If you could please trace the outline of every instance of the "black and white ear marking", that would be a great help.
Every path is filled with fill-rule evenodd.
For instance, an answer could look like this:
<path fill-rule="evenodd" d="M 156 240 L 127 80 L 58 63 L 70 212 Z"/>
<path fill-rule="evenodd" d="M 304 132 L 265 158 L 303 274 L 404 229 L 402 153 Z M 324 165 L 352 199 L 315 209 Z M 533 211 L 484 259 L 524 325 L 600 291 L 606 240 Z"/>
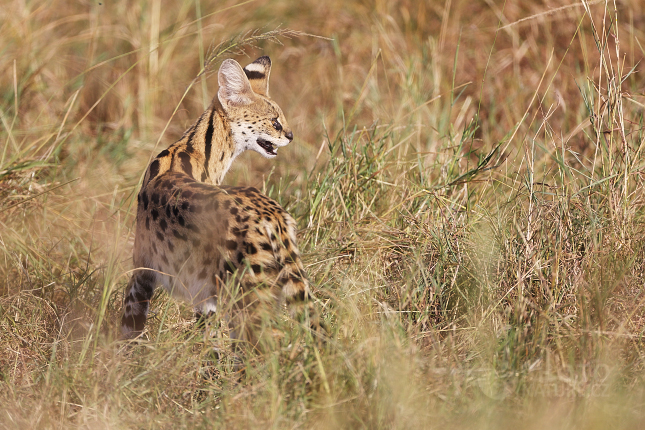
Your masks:
<path fill-rule="evenodd" d="M 250 83 L 252 88 L 255 93 L 269 98 L 269 88 L 268 86 L 271 67 L 271 59 L 267 56 L 261 56 L 253 62 L 249 64 L 243 69 Z"/>
<path fill-rule="evenodd" d="M 218 81 L 219 85 L 218 98 L 224 108 L 244 106 L 253 103 L 253 92 L 251 85 L 242 68 L 235 60 L 227 59 L 221 65 L 218 74 Z"/>

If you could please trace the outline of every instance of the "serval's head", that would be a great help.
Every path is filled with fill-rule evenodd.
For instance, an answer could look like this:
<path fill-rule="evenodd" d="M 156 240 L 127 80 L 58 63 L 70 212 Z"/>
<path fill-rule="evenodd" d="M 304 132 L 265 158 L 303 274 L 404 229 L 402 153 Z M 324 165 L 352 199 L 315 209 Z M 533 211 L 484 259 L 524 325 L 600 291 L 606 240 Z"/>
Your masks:
<path fill-rule="evenodd" d="M 277 154 L 277 148 L 288 145 L 293 140 L 293 134 L 280 107 L 269 96 L 269 78 L 271 67 L 271 59 L 267 56 L 263 56 L 243 68 L 235 60 L 229 59 L 225 60 L 220 67 L 218 74 L 219 89 L 218 98 L 225 112 L 231 128 L 232 136 L 236 146 L 235 151 L 236 155 L 246 150 L 253 150 L 268 158 L 274 158 Z"/>

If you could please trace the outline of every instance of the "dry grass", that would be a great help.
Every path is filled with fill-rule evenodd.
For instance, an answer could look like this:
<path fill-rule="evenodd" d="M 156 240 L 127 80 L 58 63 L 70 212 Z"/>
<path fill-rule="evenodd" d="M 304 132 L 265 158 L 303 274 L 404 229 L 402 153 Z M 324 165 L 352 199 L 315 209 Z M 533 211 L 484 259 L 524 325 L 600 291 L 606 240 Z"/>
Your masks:
<path fill-rule="evenodd" d="M 0 428 L 608 428 L 640 428 L 645 400 L 644 198 L 643 189 L 643 74 L 645 7 L 638 0 L 569 2 L 437 1 L 264 1 L 34 2 L 3 0 L 0 4 L 0 372 Z M 267 356 L 247 358 L 248 372 L 239 383 L 226 360 L 214 365 L 208 355 L 214 341 L 193 328 L 191 310 L 160 293 L 154 300 L 148 341 L 126 352 L 115 339 L 122 292 L 131 266 L 135 191 L 150 157 L 180 136 L 217 91 L 211 71 L 227 55 L 246 61 L 265 53 L 272 57 L 271 95 L 282 107 L 296 135 L 296 141 L 271 162 L 249 153 L 237 161 L 226 182 L 258 186 L 282 203 L 299 221 L 301 246 L 331 337 L 321 350 L 304 332 L 284 321 L 287 337 Z"/>

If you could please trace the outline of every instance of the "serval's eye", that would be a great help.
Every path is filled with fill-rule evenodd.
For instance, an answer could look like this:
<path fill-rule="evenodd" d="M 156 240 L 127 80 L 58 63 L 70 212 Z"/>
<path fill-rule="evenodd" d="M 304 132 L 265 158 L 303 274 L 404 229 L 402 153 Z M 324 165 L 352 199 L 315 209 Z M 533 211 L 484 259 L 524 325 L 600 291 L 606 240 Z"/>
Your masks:
<path fill-rule="evenodd" d="M 277 118 L 276 118 L 272 120 L 272 124 L 275 129 L 279 131 L 282 130 L 282 125 L 279 123 Z"/>

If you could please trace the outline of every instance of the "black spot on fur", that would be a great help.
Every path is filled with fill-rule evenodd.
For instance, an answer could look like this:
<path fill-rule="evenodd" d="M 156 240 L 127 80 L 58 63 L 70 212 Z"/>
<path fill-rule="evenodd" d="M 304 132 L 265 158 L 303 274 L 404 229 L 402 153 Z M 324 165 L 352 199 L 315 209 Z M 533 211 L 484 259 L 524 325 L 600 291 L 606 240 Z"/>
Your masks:
<path fill-rule="evenodd" d="M 282 273 L 279 279 L 280 284 L 281 283 L 288 283 L 286 282 L 291 281 L 295 283 L 301 283 L 302 279 L 297 275 L 292 273 Z"/>
<path fill-rule="evenodd" d="M 147 230 L 150 230 L 150 218 L 148 217 L 146 217 L 146 221 L 145 225 Z"/>
<path fill-rule="evenodd" d="M 199 246 L 201 243 L 199 239 L 193 239 L 193 242 L 192 240 L 193 247 L 199 247 Z"/>
<path fill-rule="evenodd" d="M 141 199 L 143 203 L 144 209 L 145 210 L 149 209 L 148 208 L 149 200 L 147 193 L 143 192 L 139 195 L 141 195 Z"/>
<path fill-rule="evenodd" d="M 167 227 L 167 223 L 165 219 L 161 219 L 159 225 L 163 232 L 164 231 L 165 231 Z"/>
<path fill-rule="evenodd" d="M 169 262 L 165 254 L 162 254 L 161 259 L 162 261 L 166 266 L 169 265 Z"/>
<path fill-rule="evenodd" d="M 244 258 L 244 256 L 242 252 L 238 252 L 236 258 L 239 264 L 241 264 L 243 262 Z"/>
<path fill-rule="evenodd" d="M 184 190 L 183 192 L 182 190 L 182 197 L 186 199 L 190 198 L 192 195 L 193 194 L 192 191 L 188 190 Z"/>
<path fill-rule="evenodd" d="M 156 221 L 159 216 L 159 214 L 157 210 L 156 209 L 152 209 L 151 212 L 152 218 L 153 216 L 153 221 Z"/>
<path fill-rule="evenodd" d="M 230 210 L 230 214 L 232 215 L 236 215 L 238 212 L 238 208 L 236 207 L 232 207 Z"/>
<path fill-rule="evenodd" d="M 178 206 L 174 206 L 172 210 L 175 217 L 177 217 L 179 213 L 179 209 Z"/>
<path fill-rule="evenodd" d="M 185 211 L 188 209 L 189 205 L 189 203 L 185 201 L 184 201 L 181 206 L 181 208 L 184 212 Z M 175 215 L 177 215 L 176 213 Z"/>
<path fill-rule="evenodd" d="M 287 302 L 291 303 L 296 302 L 303 302 L 308 298 L 306 292 L 303 290 L 299 290 L 296 294 L 292 296 L 287 299 Z"/>
<path fill-rule="evenodd" d="M 298 254 L 294 252 L 290 252 L 286 259 L 286 262 L 289 263 L 294 263 L 296 262 L 298 258 Z"/>
<path fill-rule="evenodd" d="M 272 251 L 272 248 L 270 244 L 268 243 L 261 243 L 260 246 L 264 251 Z"/>
<path fill-rule="evenodd" d="M 163 241 L 164 240 L 164 236 L 161 232 L 157 231 L 156 234 L 157 237 L 159 241 Z"/>
<path fill-rule="evenodd" d="M 156 274 L 150 271 L 145 270 L 143 271 L 139 271 L 138 276 L 138 280 L 141 287 L 146 295 L 147 295 L 149 299 L 152 295 L 154 289 L 154 285 L 156 278 Z"/>
<path fill-rule="evenodd" d="M 220 160 L 220 162 L 223 161 L 225 154 L 226 153 L 222 152 Z M 229 136 L 231 135 L 229 131 Z"/>
<path fill-rule="evenodd" d="M 168 241 L 168 248 L 171 253 L 174 252 L 174 246 L 172 242 L 170 241 Z"/>
<path fill-rule="evenodd" d="M 187 224 L 186 227 L 187 229 L 196 233 L 200 233 L 200 230 L 196 225 L 192 224 Z"/>
<path fill-rule="evenodd" d="M 203 118 L 202 114 L 195 125 L 191 127 L 189 136 L 187 142 L 187 151 L 190 153 L 194 152 L 193 151 L 193 139 L 198 128 Z"/>
<path fill-rule="evenodd" d="M 167 195 L 164 194 L 161 198 L 161 201 L 160 202 L 162 206 L 165 206 L 167 204 L 168 200 Z"/>
<path fill-rule="evenodd" d="M 168 149 L 165 149 L 158 154 L 156 158 L 163 158 L 169 155 L 169 153 L 170 153 Z"/>
<path fill-rule="evenodd" d="M 146 317 L 145 313 L 130 314 L 129 310 L 126 306 L 126 312 L 123 316 L 121 322 L 122 326 L 128 327 L 128 329 L 136 333 L 143 330 L 145 325 Z"/>
<path fill-rule="evenodd" d="M 265 74 L 261 72 L 255 71 L 250 71 L 244 70 L 244 71 L 246 75 L 249 80 L 254 79 L 263 79 L 265 78 Z"/>
<path fill-rule="evenodd" d="M 257 249 L 254 244 L 250 243 L 245 243 L 246 253 L 250 255 L 252 255 L 257 253 Z"/>
<path fill-rule="evenodd" d="M 146 291 L 141 291 L 137 290 L 135 291 L 134 292 L 134 298 L 136 303 L 141 303 L 145 302 L 149 300 L 149 298 L 145 292 Z"/>
<path fill-rule="evenodd" d="M 171 209 L 170 205 L 166 205 L 165 210 L 167 218 L 170 218 L 171 216 Z"/>
<path fill-rule="evenodd" d="M 185 222 L 184 218 L 180 215 L 177 218 L 177 220 L 180 226 L 185 226 Z"/>
<path fill-rule="evenodd" d="M 208 168 L 210 161 L 212 146 L 212 139 L 214 130 L 213 121 L 214 116 L 216 109 L 212 109 L 209 117 L 207 131 L 205 137 L 205 152 L 204 173 L 202 176 L 202 180 L 203 182 L 208 175 Z"/>
<path fill-rule="evenodd" d="M 198 279 L 202 280 L 206 278 L 207 274 L 207 269 L 205 266 L 200 273 L 198 275 Z"/>
<path fill-rule="evenodd" d="M 154 160 L 150 165 L 149 170 L 149 180 L 151 180 L 155 178 L 159 173 L 160 167 L 160 163 L 158 160 Z"/>
<path fill-rule="evenodd" d="M 154 254 L 157 254 L 158 251 L 156 245 L 154 241 L 152 242 L 151 243 L 152 249 Z"/>
<path fill-rule="evenodd" d="M 257 274 L 261 273 L 261 266 L 258 264 L 255 264 L 251 265 L 251 268 L 255 274 Z"/>
<path fill-rule="evenodd" d="M 190 156 L 187 152 L 181 152 L 178 156 L 181 161 L 181 165 L 182 171 L 192 178 L 193 178 L 192 168 L 192 164 L 190 162 L 191 157 Z"/>
<path fill-rule="evenodd" d="M 224 268 L 226 272 L 232 274 L 235 272 L 236 267 L 233 262 L 227 261 L 226 261 L 224 265 Z"/>
<path fill-rule="evenodd" d="M 247 229 L 243 228 L 233 227 L 231 230 L 232 233 L 236 236 L 245 236 L 247 232 Z"/>
<path fill-rule="evenodd" d="M 177 238 L 184 241 L 187 241 L 188 239 L 187 235 L 183 235 L 176 230 L 173 230 L 173 235 Z"/>
<path fill-rule="evenodd" d="M 159 204 L 159 194 L 157 193 L 153 193 L 151 199 L 152 203 L 156 204 L 155 205 Z"/>
<path fill-rule="evenodd" d="M 232 240 L 226 240 L 226 248 L 229 250 L 235 250 L 237 247 L 237 242 Z"/>

